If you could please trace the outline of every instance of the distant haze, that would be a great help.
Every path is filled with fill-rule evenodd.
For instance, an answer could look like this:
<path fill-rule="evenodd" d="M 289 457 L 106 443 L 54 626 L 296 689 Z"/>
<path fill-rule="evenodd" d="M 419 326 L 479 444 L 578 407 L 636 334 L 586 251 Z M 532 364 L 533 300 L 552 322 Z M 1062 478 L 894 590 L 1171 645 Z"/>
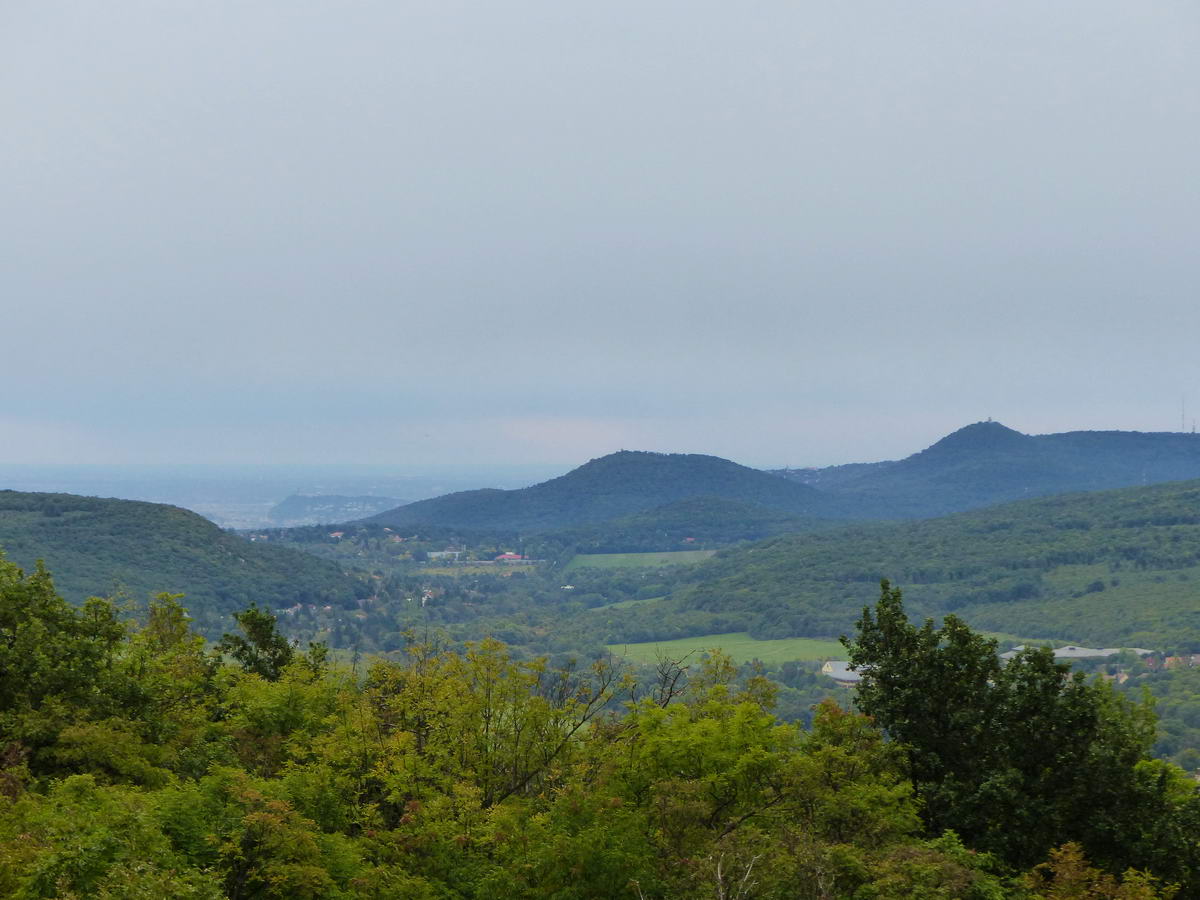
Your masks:
<path fill-rule="evenodd" d="M 406 468 L 380 465 L 240 465 L 218 464 L 183 465 L 155 464 L 97 465 L 0 464 L 0 490 L 64 493 L 165 503 L 186 507 L 225 527 L 248 528 L 276 524 L 271 515 L 272 507 L 292 494 L 386 496 L 411 501 L 479 487 L 519 488 L 563 473 L 548 466 L 504 466 L 430 465 Z"/>
<path fill-rule="evenodd" d="M 988 415 L 1029 434 L 1080 429 L 1176 430 L 1200 416 L 1200 7 L 1193 1 L 753 3 L 372 2 L 13 0 L 0 13 L 0 463 L 540 464 L 568 467 L 620 448 L 714 453 L 753 466 L 802 466 L 901 457 Z"/>

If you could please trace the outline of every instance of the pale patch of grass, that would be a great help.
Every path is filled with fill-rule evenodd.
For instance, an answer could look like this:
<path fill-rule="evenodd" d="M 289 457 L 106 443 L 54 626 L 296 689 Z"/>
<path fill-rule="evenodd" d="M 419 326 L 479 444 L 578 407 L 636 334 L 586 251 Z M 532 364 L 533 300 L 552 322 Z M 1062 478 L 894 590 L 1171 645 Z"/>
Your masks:
<path fill-rule="evenodd" d="M 658 552 L 602 554 L 576 554 L 562 571 L 569 571 L 583 567 L 606 568 L 631 568 L 654 567 L 696 563 L 715 555 L 716 549 Z"/>
<path fill-rule="evenodd" d="M 417 570 L 417 574 L 438 575 L 445 575 L 457 577 L 467 575 L 498 575 L 503 576 L 518 572 L 530 573 L 536 571 L 536 565 L 516 565 L 490 566 L 437 566 L 423 567 Z"/>

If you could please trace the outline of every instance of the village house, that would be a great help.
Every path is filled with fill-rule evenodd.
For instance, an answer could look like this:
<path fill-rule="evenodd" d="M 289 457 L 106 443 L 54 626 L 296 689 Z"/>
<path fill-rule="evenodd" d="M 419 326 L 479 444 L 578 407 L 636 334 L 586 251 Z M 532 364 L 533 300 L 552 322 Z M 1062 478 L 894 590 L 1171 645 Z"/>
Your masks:
<path fill-rule="evenodd" d="M 821 672 L 840 684 L 849 685 L 860 683 L 862 677 L 860 673 L 849 668 L 849 662 L 842 660 L 828 660 L 822 665 Z"/>
<path fill-rule="evenodd" d="M 1092 648 L 1073 646 L 1068 646 L 1054 649 L 1054 657 L 1059 660 L 1104 658 L 1117 655 L 1127 650 L 1142 657 L 1151 655 L 1153 651 L 1141 648 Z M 1027 648 L 1023 645 L 1019 645 L 1004 653 L 1000 654 L 1000 658 L 1004 660 L 1011 660 L 1021 651 Z"/>

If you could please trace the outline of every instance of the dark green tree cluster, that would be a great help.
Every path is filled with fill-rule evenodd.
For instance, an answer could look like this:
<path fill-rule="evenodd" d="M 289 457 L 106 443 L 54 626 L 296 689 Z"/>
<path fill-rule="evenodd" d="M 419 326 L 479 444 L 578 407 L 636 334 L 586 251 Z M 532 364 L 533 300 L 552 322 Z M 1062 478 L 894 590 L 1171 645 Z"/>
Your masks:
<path fill-rule="evenodd" d="M 1137 704 L 1116 693 L 1107 682 L 1089 679 L 1056 660 L 1048 648 L 1026 649 L 1006 663 L 999 658 L 996 642 L 977 634 L 952 614 L 938 628 L 931 619 L 916 627 L 905 614 L 900 590 L 884 582 L 878 605 L 864 610 L 855 640 L 846 642 L 852 663 L 863 672 L 856 705 L 880 724 L 903 752 L 926 827 L 935 834 L 951 828 L 969 844 L 1018 867 L 1032 866 L 1054 846 L 1077 841 L 1092 859 L 1117 872 L 1128 867 L 1148 869 L 1172 879 L 1190 882 L 1200 870 L 1200 800 L 1193 782 L 1174 766 L 1149 758 L 1155 735 L 1155 717 L 1148 703 Z"/>
<path fill-rule="evenodd" d="M 0 491 L 0 545 L 9 559 L 32 570 L 37 559 L 53 560 L 57 587 L 72 602 L 82 603 L 89 595 L 119 593 L 142 599 L 162 590 L 187 591 L 197 630 L 214 640 L 230 627 L 229 615 L 255 602 L 280 609 L 298 604 L 349 608 L 368 593 L 366 584 L 345 575 L 338 566 L 290 548 L 243 540 L 191 511 L 163 504 L 59 494 Z"/>

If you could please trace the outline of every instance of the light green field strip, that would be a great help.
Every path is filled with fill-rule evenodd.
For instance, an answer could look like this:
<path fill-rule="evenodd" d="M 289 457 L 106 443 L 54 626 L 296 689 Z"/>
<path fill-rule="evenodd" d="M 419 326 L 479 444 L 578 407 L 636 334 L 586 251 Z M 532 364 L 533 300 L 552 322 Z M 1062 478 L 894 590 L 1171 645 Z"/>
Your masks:
<path fill-rule="evenodd" d="M 795 638 L 772 640 L 755 640 L 743 631 L 667 641 L 608 645 L 608 649 L 618 656 L 623 656 L 633 662 L 642 663 L 654 662 L 661 656 L 679 658 L 691 652 L 697 654 L 717 648 L 728 654 L 739 664 L 757 659 L 765 663 L 777 663 L 801 660 L 819 660 L 828 658 L 845 659 L 846 652 L 839 642 L 825 639 Z"/>
<path fill-rule="evenodd" d="M 632 599 L 616 602 L 603 606 L 593 608 L 593 611 L 599 612 L 608 610 L 632 607 L 657 602 L 666 598 L 664 597 L 653 597 L 655 598 L 636 599 Z"/>
<path fill-rule="evenodd" d="M 696 563 L 715 555 L 716 550 L 687 550 L 682 551 L 635 553 L 601 554 L 578 554 L 572 558 L 563 571 L 585 567 L 606 568 L 629 568 L 652 567 Z"/>
<path fill-rule="evenodd" d="M 416 570 L 416 574 L 433 575 L 444 575 L 458 577 L 469 575 L 498 575 L 503 576 L 515 572 L 530 573 L 536 571 L 535 565 L 519 565 L 489 566 L 428 566 Z"/>

